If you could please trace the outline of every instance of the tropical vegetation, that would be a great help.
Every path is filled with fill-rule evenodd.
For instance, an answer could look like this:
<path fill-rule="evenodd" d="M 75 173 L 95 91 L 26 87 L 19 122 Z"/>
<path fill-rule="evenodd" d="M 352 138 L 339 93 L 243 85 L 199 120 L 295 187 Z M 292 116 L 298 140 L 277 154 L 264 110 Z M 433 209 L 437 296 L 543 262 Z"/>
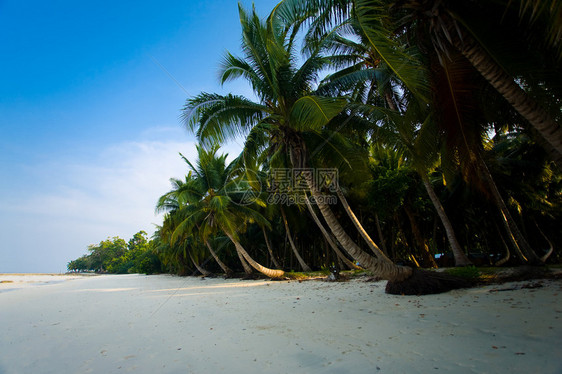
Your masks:
<path fill-rule="evenodd" d="M 120 274 L 133 273 L 141 273 L 150 274 L 162 272 L 160 259 L 154 248 L 155 241 L 148 240 L 146 232 L 139 230 L 128 242 L 118 237 L 109 238 L 100 242 L 98 245 L 92 245 L 88 246 L 88 254 L 71 261 L 67 264 L 67 269 L 72 272 L 103 272 Z"/>
<path fill-rule="evenodd" d="M 186 176 L 172 181 L 172 189 L 159 198 L 156 209 L 165 215 L 149 246 L 166 272 L 254 276 L 254 270 L 270 278 L 284 278 L 287 271 L 363 269 L 388 282 L 388 293 L 433 293 L 467 285 L 449 274 L 423 270 L 440 266 L 493 265 L 539 265 L 560 260 L 562 209 L 562 109 L 562 4 L 553 0 L 532 1 L 365 0 L 283 0 L 265 18 L 239 5 L 242 36 L 240 57 L 227 52 L 218 67 L 221 84 L 243 79 L 253 90 L 253 95 L 202 93 L 187 99 L 183 112 L 183 123 L 198 139 L 198 159 L 186 161 Z M 90 249 L 90 269 L 143 271 L 127 259 L 108 262 L 98 250 Z M 245 141 L 239 156 L 220 154 L 220 145 L 235 138 Z M 114 251 L 121 259 L 127 252 L 113 242 Z"/>

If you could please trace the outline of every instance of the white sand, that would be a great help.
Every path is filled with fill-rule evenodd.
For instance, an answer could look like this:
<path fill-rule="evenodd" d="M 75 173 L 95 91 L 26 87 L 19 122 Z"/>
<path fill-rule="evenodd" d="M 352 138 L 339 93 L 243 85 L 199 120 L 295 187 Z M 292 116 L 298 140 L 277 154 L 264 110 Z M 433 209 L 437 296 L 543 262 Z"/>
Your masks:
<path fill-rule="evenodd" d="M 496 292 L 489 292 L 495 288 L 506 288 L 527 283 L 514 283 L 419 297 L 392 296 L 384 294 L 384 282 L 368 283 L 359 280 L 345 283 L 309 282 L 279 282 L 184 278 L 169 276 L 116 275 L 86 277 L 76 276 L 26 276 L 0 275 L 0 288 L 0 373 L 211 373 L 500 373 L 562 373 L 562 281 L 543 281 L 543 288 Z"/>

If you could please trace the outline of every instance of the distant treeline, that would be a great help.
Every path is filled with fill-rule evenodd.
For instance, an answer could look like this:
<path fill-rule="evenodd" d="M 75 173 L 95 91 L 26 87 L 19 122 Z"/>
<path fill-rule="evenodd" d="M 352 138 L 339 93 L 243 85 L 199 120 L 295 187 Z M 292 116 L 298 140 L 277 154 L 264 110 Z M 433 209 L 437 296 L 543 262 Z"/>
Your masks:
<path fill-rule="evenodd" d="M 162 272 L 160 260 L 154 249 L 154 242 L 147 239 L 147 233 L 143 231 L 139 231 L 127 243 L 123 238 L 115 237 L 102 241 L 97 245 L 92 245 L 88 246 L 88 250 L 89 254 L 82 256 L 75 260 L 69 262 L 67 266 L 68 271 L 77 272 L 84 272 L 89 271 L 115 273 L 117 274 L 132 273 L 144 273 L 149 274 Z"/>

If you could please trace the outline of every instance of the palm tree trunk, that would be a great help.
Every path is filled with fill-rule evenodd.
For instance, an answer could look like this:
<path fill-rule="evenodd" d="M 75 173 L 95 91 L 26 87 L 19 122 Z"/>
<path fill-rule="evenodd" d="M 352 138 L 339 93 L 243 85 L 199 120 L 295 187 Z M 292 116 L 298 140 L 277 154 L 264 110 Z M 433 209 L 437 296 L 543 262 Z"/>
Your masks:
<path fill-rule="evenodd" d="M 432 255 L 429 250 L 428 246 L 421 233 L 417 225 L 414 214 L 409 206 L 406 204 L 404 208 L 410 222 L 410 225 L 412 229 L 412 232 L 421 252 L 425 268 L 426 267 L 436 268 L 438 267 Z"/>
<path fill-rule="evenodd" d="M 267 268 L 263 266 L 251 258 L 249 254 L 245 250 L 241 244 L 228 232 L 225 231 L 225 233 L 234 244 L 237 251 L 254 269 L 270 278 L 276 279 L 284 277 L 284 270 L 276 270 Z"/>
<path fill-rule="evenodd" d="M 511 258 L 511 254 L 509 248 L 509 247 L 505 241 L 499 229 L 496 224 L 496 229 L 498 232 L 498 234 L 502 243 L 506 250 L 506 255 L 502 258 L 498 260 L 498 261 L 494 263 L 494 266 L 501 266 L 507 262 Z"/>
<path fill-rule="evenodd" d="M 204 239 L 205 243 L 211 254 L 224 272 L 227 277 L 228 277 L 232 276 L 233 272 L 232 271 L 227 265 L 222 262 L 215 252 L 210 244 L 207 239 Z"/>
<path fill-rule="evenodd" d="M 287 236 L 294 254 L 301 267 L 304 272 L 310 272 L 312 271 L 310 267 L 306 264 L 300 255 L 293 241 L 288 223 L 284 210 L 281 205 L 280 209 L 282 215 L 282 219 L 286 230 Z"/>
<path fill-rule="evenodd" d="M 528 262 L 528 260 L 523 253 L 510 227 L 509 221 L 506 215 L 502 209 L 498 207 L 502 222 L 503 224 L 508 236 L 509 240 L 512 244 L 516 254 L 522 264 L 524 264 Z"/>
<path fill-rule="evenodd" d="M 270 243 L 264 226 L 262 226 L 262 229 L 264 237 L 265 242 L 268 249 L 268 251 L 273 262 L 276 268 L 282 268 L 279 264 L 274 254 Z"/>
<path fill-rule="evenodd" d="M 320 229 L 325 239 L 329 245 L 336 254 L 339 259 L 343 262 L 351 269 L 358 269 L 356 270 L 363 269 L 358 266 L 348 259 L 339 249 L 336 243 L 332 239 L 326 230 L 316 214 L 309 200 L 308 196 L 305 196 L 305 202 L 312 217 L 316 224 Z"/>
<path fill-rule="evenodd" d="M 363 251 L 349 236 L 340 224 L 328 205 L 324 200 L 314 184 L 312 176 L 305 172 L 305 179 L 313 197 L 316 201 L 319 208 L 329 228 L 345 250 L 365 268 L 373 272 L 377 276 L 383 279 L 400 282 L 408 278 L 412 273 L 412 269 L 408 267 L 396 265 L 389 260 L 386 256 L 380 258 L 376 258 Z"/>
<path fill-rule="evenodd" d="M 369 247 L 379 259 L 386 258 L 389 262 L 390 260 L 373 241 L 365 230 L 362 225 L 353 212 L 350 207 L 344 195 L 341 190 L 337 187 L 336 191 L 339 198 L 346 212 L 366 243 Z"/>
<path fill-rule="evenodd" d="M 380 258 L 376 258 L 364 251 L 352 240 L 339 223 L 328 204 L 324 200 L 313 179 L 312 173 L 304 172 L 303 175 L 312 196 L 315 200 L 324 219 L 331 231 L 342 246 L 352 258 L 359 262 L 361 266 L 371 271 L 374 275 L 386 280 L 400 282 L 409 278 L 413 272 L 412 268 L 403 266 L 396 265 L 385 256 Z M 307 168 L 307 163 L 306 159 L 307 155 L 306 146 L 302 139 L 297 138 L 289 154 L 293 166 L 300 168 Z"/>
<path fill-rule="evenodd" d="M 189 256 L 196 268 L 203 276 L 207 276 L 211 275 L 211 272 L 208 271 L 198 264 L 195 260 L 190 252 L 189 251 Z"/>
<path fill-rule="evenodd" d="M 549 257 L 550 257 L 554 250 L 554 248 L 552 242 L 545 237 L 547 241 L 548 240 L 550 247 L 547 252 L 546 252 L 544 256 L 540 257 L 539 260 L 543 263 L 545 263 Z"/>
<path fill-rule="evenodd" d="M 532 99 L 528 95 L 487 53 L 484 49 L 479 46 L 476 40 L 461 30 L 455 28 L 450 35 L 458 35 L 459 30 L 462 36 L 454 38 L 453 44 L 471 63 L 490 84 L 512 105 L 514 109 L 528 121 L 553 148 L 550 153 L 551 158 L 557 165 L 559 169 L 562 169 L 562 127 L 557 124 L 551 116 Z"/>
<path fill-rule="evenodd" d="M 549 239 L 543 232 L 535 221 L 535 224 L 537 228 L 541 234 L 548 243 L 550 247 L 545 254 L 541 257 L 540 258 L 540 262 L 545 263 L 549 257 L 550 257 L 553 252 L 554 248 L 552 243 Z"/>
<path fill-rule="evenodd" d="M 381 227 L 379 218 L 378 213 L 375 213 L 375 221 L 378 235 L 379 235 L 382 250 L 386 256 L 390 258 L 389 255 L 385 242 Z"/>
<path fill-rule="evenodd" d="M 489 186 L 493 198 L 496 205 L 500 211 L 503 223 L 510 238 L 513 243 L 519 258 L 524 262 L 528 262 L 531 264 L 536 264 L 541 262 L 539 258 L 526 240 L 517 226 L 510 213 L 485 162 L 479 157 L 478 164 L 481 176 Z"/>
<path fill-rule="evenodd" d="M 252 269 L 245 259 L 244 256 L 242 256 L 241 252 L 237 249 L 236 251 L 240 261 L 243 267 L 245 274 L 248 275 L 252 274 Z"/>
<path fill-rule="evenodd" d="M 445 292 L 457 288 L 466 287 L 470 284 L 466 280 L 435 272 L 415 270 L 410 267 L 396 265 L 387 257 L 376 258 L 361 249 L 349 236 L 340 224 L 321 194 L 314 182 L 312 173 L 304 172 L 303 176 L 329 228 L 345 250 L 364 267 L 372 272 L 376 276 L 388 280 L 385 291 L 391 294 L 402 294 L 415 295 Z M 296 167 L 303 168 L 307 167 L 306 154 L 306 146 L 302 138 L 297 138 L 290 153 L 291 161 Z"/>
<path fill-rule="evenodd" d="M 447 238 L 452 250 L 456 266 L 466 266 L 472 264 L 461 248 L 459 244 L 450 221 L 440 201 L 432 187 L 428 177 L 424 173 L 420 173 L 420 175 L 426 190 L 440 218 L 446 233 Z"/>

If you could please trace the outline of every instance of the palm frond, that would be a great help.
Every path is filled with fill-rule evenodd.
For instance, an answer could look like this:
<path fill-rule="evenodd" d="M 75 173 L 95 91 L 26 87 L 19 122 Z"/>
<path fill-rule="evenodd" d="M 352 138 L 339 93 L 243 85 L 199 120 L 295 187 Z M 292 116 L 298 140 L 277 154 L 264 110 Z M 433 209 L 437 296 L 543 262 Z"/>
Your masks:
<path fill-rule="evenodd" d="M 208 139 L 212 139 L 217 142 L 222 143 L 228 139 L 232 139 L 245 134 L 253 125 L 266 116 L 269 109 L 265 106 L 254 102 L 241 96 L 211 94 L 203 93 L 187 101 L 184 107 L 182 117 L 185 124 L 190 130 L 196 133 L 198 138 L 202 140 Z"/>
<path fill-rule="evenodd" d="M 333 118 L 342 111 L 346 104 L 346 100 L 342 98 L 331 98 L 312 95 L 307 95 L 298 99 L 294 104 L 290 114 L 290 119 L 291 127 L 301 130 L 308 129 L 319 131 L 324 126 Z"/>
<path fill-rule="evenodd" d="M 378 0 L 357 0 L 355 6 L 358 27 L 368 46 L 374 50 L 381 59 L 396 76 L 401 81 L 421 100 L 427 102 L 429 100 L 427 96 L 428 88 L 427 82 L 425 78 L 423 65 L 397 41 L 392 31 L 387 29 L 388 17 L 388 9 L 384 1 Z"/>

